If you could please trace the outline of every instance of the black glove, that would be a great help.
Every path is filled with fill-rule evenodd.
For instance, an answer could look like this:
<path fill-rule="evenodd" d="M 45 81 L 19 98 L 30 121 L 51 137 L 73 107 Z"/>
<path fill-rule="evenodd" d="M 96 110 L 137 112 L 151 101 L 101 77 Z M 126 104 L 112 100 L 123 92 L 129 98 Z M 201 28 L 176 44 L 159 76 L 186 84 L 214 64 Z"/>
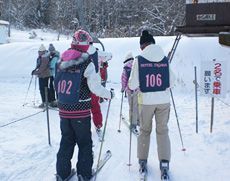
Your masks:
<path fill-rule="evenodd" d="M 108 66 L 108 62 L 104 62 L 103 64 L 103 68 L 104 67 Z"/>

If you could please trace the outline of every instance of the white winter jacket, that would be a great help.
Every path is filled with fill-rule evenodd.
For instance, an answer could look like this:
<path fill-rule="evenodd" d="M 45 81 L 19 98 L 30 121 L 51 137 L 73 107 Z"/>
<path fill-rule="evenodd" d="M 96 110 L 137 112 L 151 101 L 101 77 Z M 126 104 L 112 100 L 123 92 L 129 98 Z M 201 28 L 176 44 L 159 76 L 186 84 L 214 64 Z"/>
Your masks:
<path fill-rule="evenodd" d="M 84 77 L 88 78 L 87 79 L 87 83 L 90 90 L 90 91 L 100 97 L 105 98 L 111 99 L 111 92 L 101 85 L 101 79 L 98 73 L 96 73 L 94 64 L 91 62 L 87 67 L 84 73 Z"/>
<path fill-rule="evenodd" d="M 110 99 L 111 97 L 111 92 L 105 88 L 105 87 L 101 85 L 101 78 L 99 74 L 100 73 L 96 73 L 95 65 L 91 62 L 87 67 L 84 73 L 84 75 L 87 79 L 87 83 L 90 90 L 92 92 L 98 96 L 103 98 L 107 98 Z M 87 52 L 90 55 L 95 53 L 96 49 L 93 45 L 90 45 L 90 46 Z"/>
<path fill-rule="evenodd" d="M 169 88 L 164 91 L 153 92 L 149 92 L 145 93 L 139 92 L 138 97 L 139 95 L 139 104 L 148 105 L 161 104 L 170 103 L 170 92 Z M 162 48 L 157 45 L 153 44 L 150 44 L 144 49 L 140 55 L 146 59 L 153 62 L 160 62 L 164 57 L 165 56 L 163 51 Z M 133 66 L 129 80 L 129 88 L 133 90 L 139 87 L 139 73 L 138 62 L 137 58 L 135 58 Z M 173 73 L 170 68 L 170 75 L 169 73 L 170 79 L 170 87 L 172 87 L 175 77 L 174 73 Z"/>

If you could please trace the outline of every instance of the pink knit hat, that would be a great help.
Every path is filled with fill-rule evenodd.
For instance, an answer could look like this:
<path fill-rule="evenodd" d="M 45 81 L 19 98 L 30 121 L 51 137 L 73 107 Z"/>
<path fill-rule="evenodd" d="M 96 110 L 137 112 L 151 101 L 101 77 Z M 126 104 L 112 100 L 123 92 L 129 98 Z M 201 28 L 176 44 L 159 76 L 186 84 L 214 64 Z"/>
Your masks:
<path fill-rule="evenodd" d="M 75 48 L 83 52 L 87 52 L 88 49 L 91 42 L 92 44 L 93 40 L 89 33 L 84 30 L 79 30 L 75 32 L 73 38 L 71 45 L 72 48 Z"/>

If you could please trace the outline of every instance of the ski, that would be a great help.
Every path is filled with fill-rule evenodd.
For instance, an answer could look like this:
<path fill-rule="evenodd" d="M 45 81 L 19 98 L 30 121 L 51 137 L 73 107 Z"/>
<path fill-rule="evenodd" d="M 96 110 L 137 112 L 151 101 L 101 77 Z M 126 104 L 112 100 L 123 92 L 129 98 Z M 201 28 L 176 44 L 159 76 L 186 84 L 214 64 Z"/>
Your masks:
<path fill-rule="evenodd" d="M 46 110 L 46 107 L 40 107 L 36 105 L 30 105 L 32 106 L 28 106 L 26 107 L 31 107 L 37 109 Z M 59 111 L 59 108 L 58 107 L 54 107 L 48 106 L 50 111 L 51 110 Z"/>
<path fill-rule="evenodd" d="M 96 176 L 97 174 L 103 167 L 112 156 L 112 154 L 110 150 L 107 150 L 106 152 L 100 160 L 98 164 L 95 168 L 93 168 L 92 178 Z"/>
<path fill-rule="evenodd" d="M 128 128 L 130 131 L 130 125 L 129 121 L 124 118 L 123 116 L 122 119 L 122 120 Z M 136 136 L 139 136 L 139 133 L 136 129 L 136 131 L 132 129 L 131 128 L 132 133 Z"/>
<path fill-rule="evenodd" d="M 163 169 L 162 171 L 161 169 L 161 180 L 164 181 L 169 181 L 169 177 L 168 170 L 167 169 Z"/>
<path fill-rule="evenodd" d="M 145 171 L 146 172 L 141 172 L 140 175 L 140 179 L 138 180 L 143 181 L 147 181 L 147 172 Z"/>
<path fill-rule="evenodd" d="M 111 151 L 109 150 L 107 150 L 105 154 L 102 157 L 99 162 L 98 166 L 96 165 L 92 170 L 92 176 L 90 180 L 92 180 L 93 181 L 95 176 L 96 176 L 103 167 L 111 157 L 112 155 Z M 77 170 L 73 169 L 72 168 L 71 173 L 68 177 L 69 178 L 64 179 L 67 181 L 76 181 L 76 177 L 78 181 L 81 181 L 82 179 L 82 177 L 77 175 Z M 62 179 L 56 174 L 55 173 L 55 177 L 57 181 L 62 181 Z"/>
<path fill-rule="evenodd" d="M 49 108 L 50 110 L 59 111 L 59 108 L 57 107 L 50 107 L 49 105 Z"/>
<path fill-rule="evenodd" d="M 168 175 L 169 167 L 169 162 L 165 160 L 162 160 L 160 163 L 161 176 L 161 180 L 164 181 L 169 181 L 169 173 Z"/>

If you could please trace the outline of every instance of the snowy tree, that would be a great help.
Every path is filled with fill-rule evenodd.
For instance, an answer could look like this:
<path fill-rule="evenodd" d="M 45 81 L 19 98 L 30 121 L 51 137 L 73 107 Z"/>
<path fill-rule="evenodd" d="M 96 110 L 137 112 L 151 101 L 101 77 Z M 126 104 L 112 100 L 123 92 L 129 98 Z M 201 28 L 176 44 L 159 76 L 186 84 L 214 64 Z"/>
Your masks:
<path fill-rule="evenodd" d="M 9 20 L 11 23 L 15 23 L 15 25 L 19 28 L 23 28 L 25 24 L 24 18 L 32 11 L 33 11 L 33 2 L 25 0 L 13 0 L 9 1 L 9 16 L 10 16 Z"/>
<path fill-rule="evenodd" d="M 100 37 L 114 37 L 135 36 L 139 36 L 143 29 L 148 29 L 155 35 L 173 35 L 175 27 L 181 23 L 184 17 L 185 11 L 185 4 L 184 0 L 167 0 L 163 1 L 159 0 L 64 0 L 3 0 L 3 6 L 2 17 L 9 21 L 18 27 L 27 27 L 42 28 L 46 27 L 58 30 L 59 33 L 67 33 L 73 31 L 77 28 L 83 28 Z"/>
<path fill-rule="evenodd" d="M 169 0 L 165 1 L 161 1 L 157 0 L 154 4 L 150 4 L 149 6 L 144 7 L 143 11 L 146 15 L 144 20 L 142 21 L 142 25 L 140 26 L 140 30 L 147 29 L 151 30 L 154 34 L 159 35 L 168 35 L 173 34 L 176 25 L 178 25 L 183 22 L 182 21 L 184 15 L 183 11 L 178 11 L 178 9 L 182 9 L 184 5 L 182 4 L 184 3 L 173 2 Z"/>

